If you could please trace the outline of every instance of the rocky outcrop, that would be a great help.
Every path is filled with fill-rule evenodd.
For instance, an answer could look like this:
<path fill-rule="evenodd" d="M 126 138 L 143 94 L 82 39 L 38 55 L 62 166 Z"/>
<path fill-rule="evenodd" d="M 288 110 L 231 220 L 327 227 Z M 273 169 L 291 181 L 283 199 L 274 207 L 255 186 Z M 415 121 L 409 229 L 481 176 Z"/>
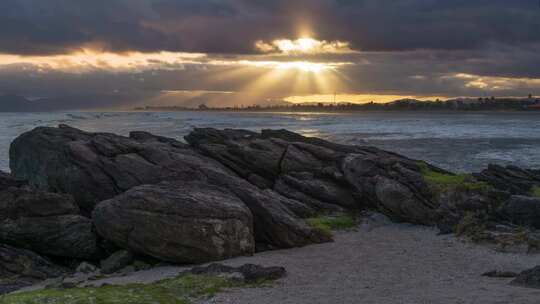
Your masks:
<path fill-rule="evenodd" d="M 53 264 L 52 262 L 28 250 L 20 249 L 5 245 L 0 245 L 0 295 L 6 293 L 10 292 L 35 283 L 42 280 L 61 276 L 67 273 L 66 269 Z"/>
<path fill-rule="evenodd" d="M 355 212 L 366 209 L 379 212 L 395 221 L 438 226 L 442 232 L 457 232 L 484 240 L 504 239 L 519 240 L 518 224 L 532 231 L 528 248 L 537 248 L 538 211 L 537 199 L 512 196 L 513 192 L 530 194 L 535 190 L 538 171 L 509 167 L 505 168 L 493 166 L 478 175 L 456 175 L 423 162 L 371 147 L 345 146 L 283 130 L 264 130 L 260 133 L 242 130 L 196 129 L 185 138 L 189 144 L 143 132 L 134 132 L 128 137 L 105 133 L 89 133 L 66 126 L 55 128 L 37 128 L 18 137 L 12 145 L 10 164 L 15 178 L 28 180 L 30 185 L 41 190 L 71 194 L 84 215 L 91 217 L 100 236 L 121 248 L 167 261 L 186 263 L 203 262 L 252 253 L 255 248 L 286 248 L 328 241 L 328 235 L 310 227 L 302 219 L 335 212 Z M 73 212 L 54 216 L 80 216 Z M 43 248 L 30 247 L 42 253 Z M 7 183 L 17 183 L 12 177 Z"/>
<path fill-rule="evenodd" d="M 294 247 L 329 240 L 312 229 L 296 216 L 293 210 L 308 213 L 313 211 L 299 202 L 288 199 L 270 190 L 263 191 L 241 178 L 218 162 L 202 155 L 186 145 L 177 141 L 141 132 L 133 132 L 130 138 L 104 133 L 88 133 L 66 126 L 57 128 L 38 128 L 22 135 L 13 142 L 10 151 L 10 165 L 13 173 L 17 178 L 28 179 L 31 184 L 44 190 L 72 194 L 85 215 L 89 215 L 99 202 L 113 198 L 139 185 L 154 185 L 164 181 L 199 181 L 204 184 L 225 188 L 239 198 L 250 210 L 253 216 L 255 241 L 282 248 Z"/>
<path fill-rule="evenodd" d="M 528 170 L 513 166 L 509 166 L 505 167 L 497 165 L 490 165 L 487 169 L 475 175 L 476 178 L 489 184 L 498 189 L 510 192 L 511 194 L 520 195 L 530 195 L 534 187 L 540 187 L 540 170 Z"/>
<path fill-rule="evenodd" d="M 416 223 L 431 224 L 435 222 L 437 204 L 432 199 L 432 194 L 421 173 L 421 168 L 416 161 L 375 148 L 337 145 L 320 139 L 309 138 L 284 130 L 265 130 L 260 133 L 238 130 L 196 129 L 185 139 L 202 153 L 217 160 L 261 189 L 272 189 L 284 196 L 302 202 L 310 208 L 320 211 L 335 211 L 341 208 L 352 210 L 373 207 L 377 208 L 394 219 Z M 433 170 L 443 171 L 432 166 Z"/>
<path fill-rule="evenodd" d="M 201 263 L 216 260 L 220 260 L 240 255 L 251 255 L 254 250 L 252 216 L 249 210 L 240 199 L 226 189 L 197 182 L 164 182 L 159 184 L 136 187 L 113 199 L 103 202 L 94 210 L 93 218 L 99 233 L 105 238 L 114 242 L 121 247 L 130 249 L 135 252 L 167 261 L 181 263 Z"/>
<path fill-rule="evenodd" d="M 0 191 L 0 242 L 22 248 L 26 248 L 41 254 L 59 257 L 86 259 L 96 258 L 98 254 L 97 237 L 93 231 L 90 219 L 79 215 L 79 209 L 70 195 L 42 192 L 13 181 L 9 186 Z"/>

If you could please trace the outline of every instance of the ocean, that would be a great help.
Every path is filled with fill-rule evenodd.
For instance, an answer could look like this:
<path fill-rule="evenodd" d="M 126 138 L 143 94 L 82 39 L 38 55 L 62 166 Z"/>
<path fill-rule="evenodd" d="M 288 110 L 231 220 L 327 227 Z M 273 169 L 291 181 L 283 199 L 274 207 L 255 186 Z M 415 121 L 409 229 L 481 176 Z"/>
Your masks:
<path fill-rule="evenodd" d="M 75 112 L 71 113 L 0 113 L 0 170 L 9 171 L 9 144 L 17 136 L 38 126 L 55 126 L 59 124 L 66 124 L 88 131 L 110 132 L 126 135 L 133 130 L 141 130 L 181 140 L 195 127 L 238 128 L 253 130 L 285 128 L 305 135 L 319 137 L 345 144 L 374 146 L 399 153 L 412 158 L 425 160 L 451 171 L 462 172 L 480 171 L 490 163 L 521 166 L 531 168 L 540 168 L 540 113 L 504 112 L 491 113 L 461 112 L 436 113 L 432 112 L 374 112 L 326 114 L 318 113 L 175 112 Z"/>

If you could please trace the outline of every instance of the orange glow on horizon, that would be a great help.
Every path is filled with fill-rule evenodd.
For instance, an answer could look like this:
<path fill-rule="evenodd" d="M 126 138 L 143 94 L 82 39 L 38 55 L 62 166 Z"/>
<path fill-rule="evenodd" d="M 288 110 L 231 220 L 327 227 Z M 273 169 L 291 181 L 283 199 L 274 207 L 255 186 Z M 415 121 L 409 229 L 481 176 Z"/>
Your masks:
<path fill-rule="evenodd" d="M 449 97 L 437 96 L 416 96 L 396 95 L 374 94 L 317 94 L 315 95 L 291 96 L 285 98 L 284 100 L 295 104 L 310 103 L 350 103 L 363 104 L 372 102 L 379 103 L 387 103 L 398 100 L 405 99 L 430 100 L 444 100 Z"/>

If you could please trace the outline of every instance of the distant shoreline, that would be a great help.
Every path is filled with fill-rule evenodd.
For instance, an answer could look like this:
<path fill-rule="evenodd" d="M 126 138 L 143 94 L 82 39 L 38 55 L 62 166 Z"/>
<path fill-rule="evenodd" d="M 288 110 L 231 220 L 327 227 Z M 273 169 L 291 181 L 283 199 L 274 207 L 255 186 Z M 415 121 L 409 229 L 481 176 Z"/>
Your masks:
<path fill-rule="evenodd" d="M 184 111 L 193 112 L 214 112 L 218 111 L 223 112 L 322 112 L 334 113 L 341 112 L 347 113 L 352 112 L 367 112 L 371 111 L 390 112 L 399 112 L 442 111 L 449 112 L 458 111 L 469 112 L 488 111 L 492 112 L 507 111 L 540 111 L 540 100 L 532 96 L 524 99 L 508 98 L 480 98 L 476 100 L 468 99 L 457 99 L 442 101 L 422 101 L 414 99 L 409 99 L 399 100 L 388 103 L 378 103 L 372 102 L 363 104 L 345 103 L 318 103 L 262 106 L 254 105 L 243 107 L 210 107 L 204 104 L 199 105 L 197 108 L 181 106 L 147 106 L 134 108 L 135 111 L 169 111 L 180 112 Z"/>

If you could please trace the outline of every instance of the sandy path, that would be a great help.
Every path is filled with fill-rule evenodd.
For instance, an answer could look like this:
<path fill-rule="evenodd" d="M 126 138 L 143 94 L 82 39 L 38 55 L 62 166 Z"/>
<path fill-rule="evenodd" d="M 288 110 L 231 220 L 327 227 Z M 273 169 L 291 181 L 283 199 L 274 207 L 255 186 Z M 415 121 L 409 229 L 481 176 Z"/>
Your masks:
<path fill-rule="evenodd" d="M 239 258 L 226 263 L 233 265 L 247 263 L 255 263 L 269 266 L 278 265 L 284 266 L 288 271 L 288 277 L 280 281 L 271 288 L 232 290 L 206 302 L 208 303 L 276 304 L 355 303 L 369 304 L 400 303 L 406 304 L 441 303 L 463 304 L 476 303 L 487 304 L 498 303 L 503 304 L 540 303 L 540 290 L 522 288 L 508 285 L 509 279 L 497 279 L 482 277 L 482 273 L 496 269 L 512 271 L 520 271 L 540 264 L 540 256 L 497 253 L 487 248 L 465 243 L 452 236 L 437 236 L 434 229 L 415 226 L 394 224 L 375 229 L 370 232 L 353 232 L 337 234 L 335 243 L 311 246 L 299 249 L 267 252 L 248 258 Z"/>

